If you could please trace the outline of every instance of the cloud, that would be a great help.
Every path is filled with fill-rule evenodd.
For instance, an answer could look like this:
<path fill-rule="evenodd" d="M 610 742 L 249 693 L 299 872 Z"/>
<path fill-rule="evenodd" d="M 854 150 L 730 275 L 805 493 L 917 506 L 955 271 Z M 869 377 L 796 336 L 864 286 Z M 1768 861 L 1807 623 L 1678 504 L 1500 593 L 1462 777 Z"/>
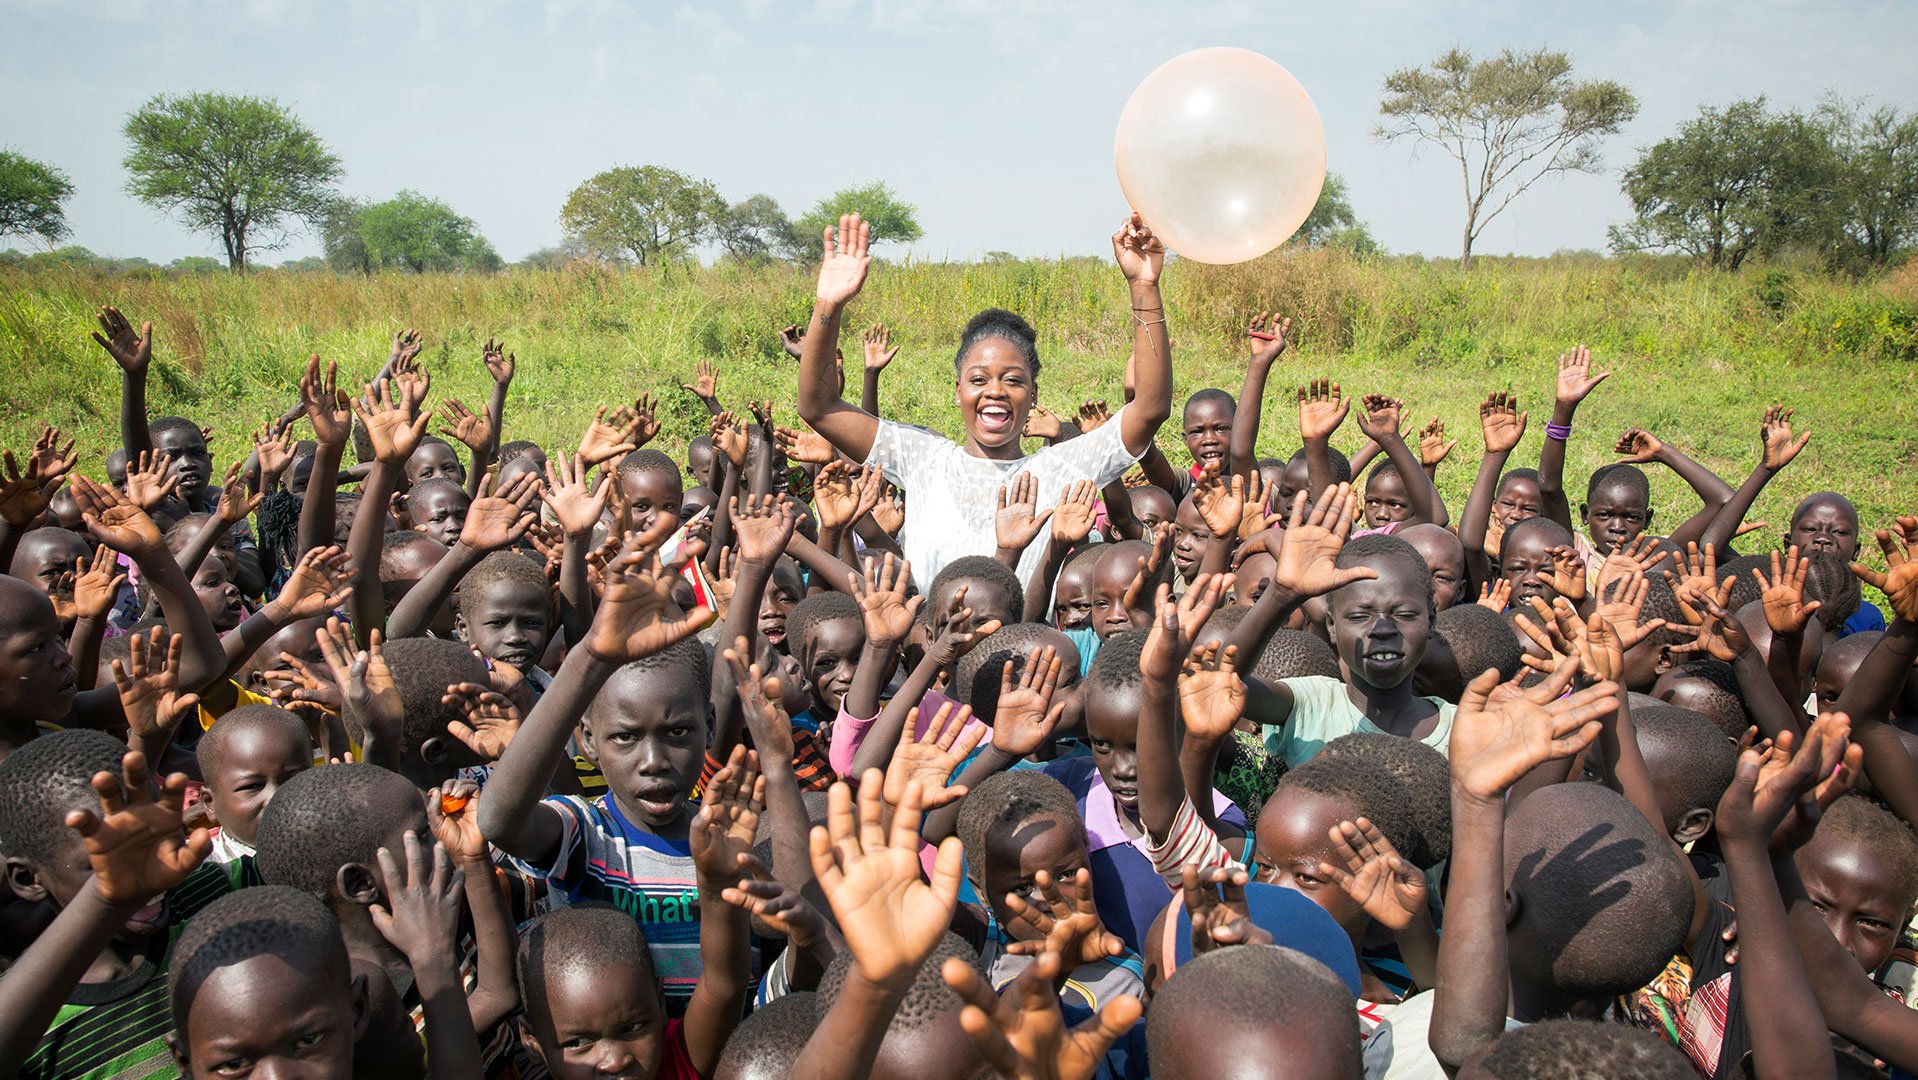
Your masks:
<path fill-rule="evenodd" d="M 683 3 L 675 12 L 675 21 L 680 25 L 688 27 L 709 36 L 713 46 L 720 49 L 730 49 L 738 46 L 743 40 L 741 34 L 729 25 L 724 15 L 710 8 L 698 9 Z"/>

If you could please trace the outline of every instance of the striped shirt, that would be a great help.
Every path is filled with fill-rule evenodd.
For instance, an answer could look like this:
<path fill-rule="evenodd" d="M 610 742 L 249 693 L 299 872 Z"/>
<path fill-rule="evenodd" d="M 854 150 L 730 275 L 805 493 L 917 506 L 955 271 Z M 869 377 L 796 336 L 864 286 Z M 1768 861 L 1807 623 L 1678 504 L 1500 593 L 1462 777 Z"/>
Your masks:
<path fill-rule="evenodd" d="M 551 907 L 558 908 L 585 901 L 607 902 L 636 918 L 646 936 L 662 990 L 672 1011 L 680 1012 L 697 984 L 701 969 L 697 877 L 688 841 L 665 839 L 625 819 L 609 795 L 588 801 L 576 795 L 546 797 L 544 804 L 555 810 L 562 825 L 562 838 L 550 867 L 513 859 L 514 866 L 549 883 Z"/>

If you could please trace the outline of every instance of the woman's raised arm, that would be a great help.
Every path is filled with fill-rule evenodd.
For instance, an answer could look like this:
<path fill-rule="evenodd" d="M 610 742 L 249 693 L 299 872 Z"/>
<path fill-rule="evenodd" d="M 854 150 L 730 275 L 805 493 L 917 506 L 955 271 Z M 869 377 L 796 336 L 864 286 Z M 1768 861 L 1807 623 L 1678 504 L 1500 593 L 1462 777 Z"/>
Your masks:
<path fill-rule="evenodd" d="M 815 307 L 801 347 L 798 387 L 798 411 L 805 421 L 844 454 L 861 464 L 869 457 L 878 429 L 878 418 L 844 400 L 835 361 L 844 309 L 862 288 L 870 264 L 869 245 L 870 226 L 853 214 L 842 216 L 837 231 L 829 227 L 823 233 L 823 255 L 818 282 Z"/>

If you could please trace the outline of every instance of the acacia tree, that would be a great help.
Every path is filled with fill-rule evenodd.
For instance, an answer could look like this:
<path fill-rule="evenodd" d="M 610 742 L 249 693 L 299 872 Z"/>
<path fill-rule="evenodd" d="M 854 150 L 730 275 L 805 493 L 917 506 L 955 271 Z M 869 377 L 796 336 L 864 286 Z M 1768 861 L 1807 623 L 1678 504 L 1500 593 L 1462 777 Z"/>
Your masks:
<path fill-rule="evenodd" d="M 202 93 L 180 96 L 158 95 L 129 116 L 124 128 L 131 148 L 123 163 L 131 175 L 127 191 L 164 212 L 178 212 L 190 229 L 217 234 L 232 271 L 244 272 L 251 252 L 281 246 L 288 221 L 319 221 L 343 168 L 317 137 L 288 110 L 272 99 Z"/>
<path fill-rule="evenodd" d="M 629 255 L 643 267 L 664 257 L 683 257 L 712 231 L 715 221 L 726 211 L 726 204 L 710 182 L 659 166 L 609 168 L 586 181 L 569 195 L 560 215 L 566 238 L 599 256 Z"/>
<path fill-rule="evenodd" d="M 715 222 L 714 235 L 729 257 L 749 261 L 794 255 L 802 246 L 792 223 L 774 199 L 768 195 L 758 194 L 727 207 Z"/>
<path fill-rule="evenodd" d="M 412 191 L 402 191 L 389 200 L 358 209 L 358 230 L 367 259 L 375 268 L 399 268 L 417 273 L 466 269 L 491 270 L 499 268 L 501 260 L 478 231 L 476 224 L 443 202 Z"/>
<path fill-rule="evenodd" d="M 816 256 L 819 250 L 818 243 L 824 229 L 836 225 L 841 215 L 857 212 L 870 227 L 870 243 L 895 242 L 911 243 L 924 235 L 916 217 L 916 207 L 904 201 L 884 182 L 876 181 L 861 186 L 843 189 L 820 200 L 795 226 L 809 254 Z"/>
<path fill-rule="evenodd" d="M 63 202 L 73 194 L 71 182 L 63 170 L 10 151 L 0 151 L 0 237 L 12 235 L 37 236 L 50 246 L 70 233 L 64 215 Z"/>
<path fill-rule="evenodd" d="M 1858 105 L 1833 101 L 1820 110 L 1820 117 L 1827 124 L 1842 173 L 1843 235 L 1838 239 L 1839 257 L 1845 261 L 1858 260 L 1873 266 L 1884 266 L 1918 237 L 1918 114 L 1905 113 L 1890 105 L 1867 110 Z"/>
<path fill-rule="evenodd" d="M 1773 114 L 1761 97 L 1720 108 L 1705 106 L 1675 134 L 1647 148 L 1624 174 L 1621 187 L 1633 206 L 1633 220 L 1608 230 L 1616 251 L 1677 251 L 1715 267 L 1736 271 L 1750 256 L 1770 254 L 1792 243 L 1827 249 L 1834 231 L 1842 228 L 1843 205 L 1840 163 L 1826 124 L 1795 112 Z"/>
<path fill-rule="evenodd" d="M 1390 143 L 1403 139 L 1436 146 L 1458 162 L 1463 183 L 1466 214 L 1460 258 L 1461 267 L 1470 265 L 1473 244 L 1486 226 L 1513 201 L 1541 179 L 1560 173 L 1599 171 L 1598 141 L 1619 131 L 1637 112 L 1637 98 L 1623 85 L 1607 80 L 1574 81 L 1570 55 L 1545 48 L 1522 54 L 1507 50 L 1490 59 L 1476 59 L 1467 51 L 1454 47 L 1426 66 L 1401 69 L 1386 76 L 1380 112 L 1389 119 L 1375 130 L 1375 137 Z"/>

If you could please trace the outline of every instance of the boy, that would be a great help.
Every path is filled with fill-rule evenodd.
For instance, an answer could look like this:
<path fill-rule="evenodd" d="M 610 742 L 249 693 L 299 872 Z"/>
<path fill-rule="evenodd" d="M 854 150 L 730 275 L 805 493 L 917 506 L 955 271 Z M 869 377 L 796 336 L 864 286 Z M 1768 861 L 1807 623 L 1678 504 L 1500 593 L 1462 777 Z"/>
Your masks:
<path fill-rule="evenodd" d="M 454 624 L 457 637 L 490 662 L 509 664 L 539 691 L 549 684 L 550 677 L 537 666 L 547 650 L 555 617 L 555 595 L 542 566 L 513 551 L 496 551 L 483 558 L 461 581 L 461 607 Z"/>
<path fill-rule="evenodd" d="M 313 744 L 305 725 L 292 714 L 272 705 L 245 705 L 227 712 L 213 723 L 194 749 L 217 826 L 212 832 L 212 860 L 226 869 L 235 888 L 259 882 L 254 866 L 258 820 L 282 784 L 313 766 Z"/>

